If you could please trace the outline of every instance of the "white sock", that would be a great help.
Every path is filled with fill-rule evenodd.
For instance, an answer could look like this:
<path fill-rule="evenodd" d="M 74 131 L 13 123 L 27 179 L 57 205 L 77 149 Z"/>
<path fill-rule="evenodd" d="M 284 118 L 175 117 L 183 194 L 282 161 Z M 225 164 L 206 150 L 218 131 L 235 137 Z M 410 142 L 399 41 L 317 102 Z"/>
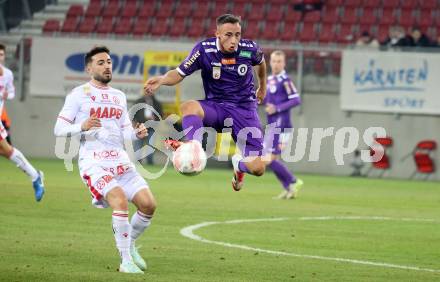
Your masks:
<path fill-rule="evenodd" d="M 18 149 L 14 148 L 13 147 L 13 151 L 9 159 L 13 162 L 30 177 L 32 181 L 35 181 L 39 176 L 39 175 L 37 171 L 29 162 L 25 157 Z"/>
<path fill-rule="evenodd" d="M 143 213 L 138 210 L 137 211 L 133 216 L 132 216 L 130 224 L 131 224 L 131 246 L 134 247 L 135 245 L 135 240 L 144 232 L 146 228 L 148 228 L 151 223 L 152 216 Z"/>
<path fill-rule="evenodd" d="M 116 243 L 116 246 L 121 256 L 122 262 L 128 261 L 132 261 L 129 250 L 130 246 L 130 225 L 128 219 L 128 211 L 113 211 L 112 216 L 112 225 Z"/>

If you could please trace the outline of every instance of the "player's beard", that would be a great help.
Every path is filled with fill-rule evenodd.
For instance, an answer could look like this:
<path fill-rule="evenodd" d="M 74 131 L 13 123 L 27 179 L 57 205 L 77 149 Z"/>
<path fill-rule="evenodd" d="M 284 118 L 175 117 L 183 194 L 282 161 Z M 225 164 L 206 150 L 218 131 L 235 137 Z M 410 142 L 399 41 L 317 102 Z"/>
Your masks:
<path fill-rule="evenodd" d="M 94 77 L 95 80 L 105 84 L 107 84 L 111 81 L 112 77 L 111 73 L 109 76 L 109 77 L 104 76 L 96 74 Z"/>

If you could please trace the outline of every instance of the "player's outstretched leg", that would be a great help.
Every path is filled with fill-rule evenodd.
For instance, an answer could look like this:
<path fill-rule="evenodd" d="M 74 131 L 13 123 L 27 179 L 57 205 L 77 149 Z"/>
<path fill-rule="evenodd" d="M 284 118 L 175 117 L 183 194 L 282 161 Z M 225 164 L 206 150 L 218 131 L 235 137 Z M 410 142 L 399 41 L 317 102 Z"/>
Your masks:
<path fill-rule="evenodd" d="M 298 192 L 301 188 L 304 182 L 300 179 L 296 179 L 295 177 L 281 161 L 277 160 L 273 160 L 269 165 L 272 170 L 282 185 L 285 190 L 276 198 L 281 199 L 288 199 L 297 198 Z"/>
<path fill-rule="evenodd" d="M 134 263 L 142 270 L 147 270 L 147 264 L 138 251 L 139 247 L 136 246 L 136 241 L 145 231 L 151 224 L 151 220 L 153 216 L 156 206 L 154 197 L 149 189 L 143 189 L 138 191 L 133 198 L 132 201 L 138 209 L 131 219 L 130 226 L 131 224 L 131 234 L 130 253 L 132 257 Z"/>
<path fill-rule="evenodd" d="M 251 174 L 256 176 L 260 176 L 264 174 L 265 170 L 265 165 L 261 158 L 262 157 L 256 157 L 251 160 L 245 159 L 241 156 L 236 153 L 232 158 L 232 162 L 234 169 L 234 174 L 232 180 L 232 187 L 234 191 L 239 191 L 242 189 L 244 182 L 244 176 L 247 172 L 247 174 Z"/>
<path fill-rule="evenodd" d="M 113 210 L 112 217 L 112 226 L 117 248 L 119 252 L 121 259 L 121 263 L 119 268 L 119 272 L 140 274 L 144 272 L 134 263 L 132 258 L 130 254 L 130 244 L 131 238 L 130 236 L 131 228 L 130 224 L 128 220 L 128 202 L 126 197 L 121 187 L 116 187 L 107 192 L 106 199 L 108 203 Z"/>
<path fill-rule="evenodd" d="M 10 160 L 15 163 L 18 168 L 19 168 L 29 176 L 32 182 L 36 201 L 40 202 L 45 192 L 44 185 L 44 177 L 42 172 L 35 169 L 24 156 L 19 150 L 11 146 L 7 143 L 5 139 L 0 139 L 0 155 L 2 155 Z"/>

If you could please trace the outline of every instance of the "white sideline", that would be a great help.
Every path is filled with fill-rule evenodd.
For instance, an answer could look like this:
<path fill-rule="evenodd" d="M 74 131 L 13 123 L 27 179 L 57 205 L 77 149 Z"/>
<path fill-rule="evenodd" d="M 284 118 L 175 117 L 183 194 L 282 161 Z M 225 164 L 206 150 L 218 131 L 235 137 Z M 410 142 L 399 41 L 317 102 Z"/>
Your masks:
<path fill-rule="evenodd" d="M 219 222 L 205 222 L 185 227 L 180 230 L 181 235 L 190 239 L 205 243 L 213 244 L 231 248 L 253 251 L 275 255 L 279 255 L 304 258 L 313 259 L 332 261 L 343 262 L 347 263 L 365 265 L 406 270 L 423 271 L 427 272 L 440 273 L 440 270 L 435 269 L 423 268 L 415 266 L 409 266 L 386 263 L 368 261 L 334 257 L 329 257 L 313 255 L 300 254 L 269 250 L 242 245 L 218 241 L 209 240 L 195 234 L 194 231 L 204 227 L 220 224 L 235 224 L 256 222 L 263 221 L 282 221 L 290 219 L 288 218 L 264 218 L 262 219 L 242 219 Z M 388 220 L 411 221 L 417 221 L 436 222 L 435 220 L 427 219 L 416 219 L 404 218 L 398 219 L 386 217 L 358 217 L 354 216 L 346 217 L 333 217 L 328 216 L 324 217 L 302 217 L 298 220 L 330 220 L 334 219 L 336 220 L 340 219 L 369 220 Z"/>

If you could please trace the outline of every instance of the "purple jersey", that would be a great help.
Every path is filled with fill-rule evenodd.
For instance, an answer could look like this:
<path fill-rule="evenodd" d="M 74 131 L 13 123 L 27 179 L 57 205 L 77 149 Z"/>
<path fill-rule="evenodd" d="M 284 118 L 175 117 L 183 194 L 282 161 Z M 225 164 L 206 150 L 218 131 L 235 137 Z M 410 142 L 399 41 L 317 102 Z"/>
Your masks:
<path fill-rule="evenodd" d="M 255 42 L 245 39 L 241 39 L 235 52 L 231 53 L 224 53 L 220 51 L 220 47 L 217 38 L 210 38 L 196 44 L 190 54 L 181 64 L 177 69 L 180 75 L 187 76 L 200 69 L 205 93 L 206 100 L 225 104 L 236 105 L 247 108 L 256 108 L 256 94 L 253 81 L 254 79 L 252 66 L 258 65 L 262 63 L 264 59 L 263 52 Z"/>
<path fill-rule="evenodd" d="M 277 75 L 272 75 L 268 77 L 267 82 L 267 94 L 265 100 L 265 104 L 273 104 L 276 108 L 276 113 L 267 116 L 268 124 L 275 123 L 278 128 L 291 128 L 292 126 L 290 118 L 290 109 L 302 103 L 301 102 L 300 97 L 292 81 L 287 75 L 285 71 L 283 71 Z"/>

